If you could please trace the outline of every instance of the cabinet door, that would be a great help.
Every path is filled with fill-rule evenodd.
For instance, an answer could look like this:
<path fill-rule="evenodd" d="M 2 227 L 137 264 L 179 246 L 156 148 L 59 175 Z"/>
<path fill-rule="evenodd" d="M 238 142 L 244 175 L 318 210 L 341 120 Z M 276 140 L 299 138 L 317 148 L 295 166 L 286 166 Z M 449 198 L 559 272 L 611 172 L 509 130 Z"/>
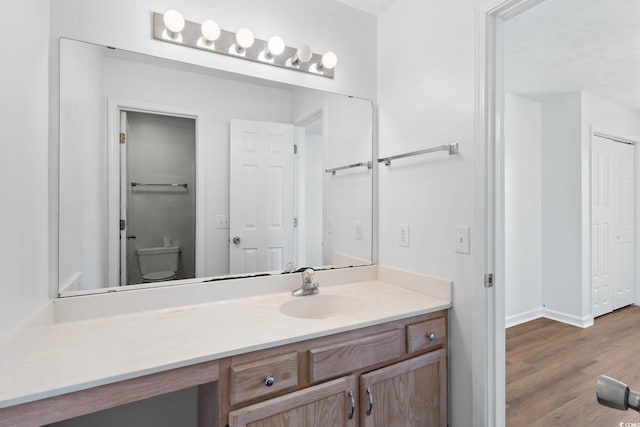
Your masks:
<path fill-rule="evenodd" d="M 342 426 L 355 427 L 355 376 L 349 376 L 311 387 L 276 398 L 239 409 L 229 414 L 229 427 L 282 427 L 286 426 L 293 427 L 311 426 L 318 427 L 337 427 Z"/>
<path fill-rule="evenodd" d="M 364 426 L 392 427 L 425 426 L 447 426 L 447 384 L 446 349 L 441 349 L 362 375 L 360 382 L 360 400 L 361 404 L 360 413 Z"/>

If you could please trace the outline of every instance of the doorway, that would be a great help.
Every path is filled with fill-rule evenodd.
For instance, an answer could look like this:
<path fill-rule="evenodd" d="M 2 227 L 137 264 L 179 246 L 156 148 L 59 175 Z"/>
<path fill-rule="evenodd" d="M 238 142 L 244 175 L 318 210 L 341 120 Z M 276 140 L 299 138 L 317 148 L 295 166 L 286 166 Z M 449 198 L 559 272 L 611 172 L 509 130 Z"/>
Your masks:
<path fill-rule="evenodd" d="M 324 156 L 324 128 L 323 111 L 321 109 L 309 115 L 295 124 L 295 131 L 296 155 L 294 156 L 296 197 L 295 205 L 296 213 L 296 251 L 297 269 L 304 266 L 319 267 L 328 264 L 323 248 L 325 239 L 323 230 L 324 224 L 323 219 L 325 215 L 325 198 L 324 183 L 325 177 Z"/>
<path fill-rule="evenodd" d="M 128 278 L 129 272 L 140 272 L 137 255 L 130 252 L 135 248 L 163 248 L 167 243 L 171 246 L 184 240 L 187 253 L 183 258 L 181 247 L 175 278 L 189 277 L 203 277 L 206 271 L 205 234 L 206 157 L 204 151 L 204 114 L 201 110 L 117 97 L 108 97 L 107 198 L 107 282 L 110 287 L 126 285 L 131 282 L 143 283 L 139 277 Z M 127 204 L 137 207 L 151 206 L 147 202 L 166 200 L 176 201 L 186 197 L 192 199 L 189 217 L 195 231 L 187 233 L 193 237 L 182 237 L 182 232 L 172 235 L 173 231 L 158 229 L 152 232 L 153 237 L 145 237 L 147 228 L 165 225 L 157 217 L 162 209 L 140 209 L 143 220 L 138 222 L 142 234 L 139 240 L 137 230 L 127 227 Z M 127 169 L 127 136 L 133 129 L 133 135 L 129 136 L 133 151 L 138 151 L 136 162 L 141 168 L 134 167 L 132 180 Z M 159 150 L 154 141 L 162 141 L 170 146 Z M 188 147 L 183 154 L 174 153 L 180 149 L 179 141 Z M 139 144 L 136 135 L 149 136 L 148 140 Z M 179 167 L 172 166 L 170 156 L 175 155 L 180 159 L 175 162 Z M 162 215 L 173 216 L 170 204 Z M 177 137 L 173 144 L 167 136 L 175 133 Z M 186 269 L 181 264 L 184 259 L 188 262 Z M 162 184 L 158 185 L 141 185 L 137 184 Z M 182 225 L 182 229 L 190 228 Z"/>
<path fill-rule="evenodd" d="M 603 18 L 601 11 L 591 14 L 592 21 L 582 21 L 585 31 L 572 31 L 566 27 L 562 28 L 566 37 L 554 36 L 548 25 L 558 23 L 559 11 L 569 11 L 576 21 L 577 12 L 613 5 L 627 11 L 626 16 L 609 21 L 620 29 L 635 27 L 621 24 L 628 19 L 635 19 L 633 3 L 627 2 L 607 2 L 516 0 L 506 0 L 493 3 L 478 13 L 478 59 L 477 134 L 479 139 L 476 154 L 476 218 L 479 231 L 477 246 L 479 250 L 474 257 L 475 272 L 494 273 L 494 280 L 484 287 L 478 286 L 474 304 L 476 310 L 473 349 L 484 356 L 474 362 L 474 370 L 477 374 L 473 392 L 485 397 L 474 410 L 483 425 L 504 425 L 505 379 L 505 284 L 504 208 L 505 165 L 504 150 L 504 116 L 505 71 L 505 26 L 514 19 L 532 12 L 538 13 L 548 6 L 559 8 L 551 18 L 537 25 L 550 39 L 545 48 L 555 47 L 591 34 L 606 38 L 615 33 L 603 30 L 593 21 Z M 590 126 L 600 127 L 637 138 L 639 120 L 625 128 L 618 119 L 623 116 L 635 117 L 639 108 L 629 114 L 617 108 L 610 108 L 607 116 L 610 124 L 602 124 L 605 116 L 596 116 L 604 102 L 588 110 L 588 118 L 575 125 L 579 143 L 572 148 L 573 159 L 580 159 L 568 167 L 566 152 L 555 152 L 556 160 L 565 167 L 564 180 L 554 181 L 559 184 L 573 184 L 572 192 L 564 192 L 566 199 L 559 199 L 560 203 L 573 200 L 571 220 L 557 222 L 564 227 L 556 234 L 563 237 L 569 230 L 578 252 L 572 252 L 571 262 L 563 261 L 573 268 L 571 279 L 563 282 L 578 285 L 577 304 L 573 319 L 587 327 L 592 316 L 591 256 L 592 252 L 591 193 L 591 141 Z M 631 70 L 635 67 L 615 66 L 592 50 L 576 49 L 567 55 L 545 55 L 562 63 L 563 67 L 554 67 L 542 61 L 533 66 L 522 66 L 522 73 L 537 70 L 551 70 L 558 72 L 571 67 L 570 61 L 597 58 L 612 71 Z M 593 101 L 590 89 L 579 86 L 564 91 L 577 93 L 573 107 L 582 108 L 584 100 Z M 537 27 L 520 27 L 530 44 L 517 52 L 526 56 L 535 49 L 533 34 Z M 618 51 L 601 39 L 598 46 L 606 46 L 604 54 Z M 610 83 L 620 83 L 626 80 L 608 75 Z M 618 94 L 635 93 L 622 87 Z M 585 66 L 577 67 L 588 72 L 595 69 Z M 616 48 L 624 45 L 623 40 L 619 38 Z M 567 253 L 556 259 L 562 262 Z M 513 71 L 510 75 L 523 75 Z M 637 265 L 637 253 L 633 259 Z"/>
<path fill-rule="evenodd" d="M 127 285 L 143 283 L 143 275 L 154 272 L 147 272 L 139 263 L 139 251 L 151 248 L 175 248 L 178 254 L 178 268 L 173 279 L 195 278 L 195 213 L 196 209 L 195 186 L 195 119 L 134 111 L 120 110 L 121 139 L 121 239 L 121 260 L 120 265 L 121 285 Z M 158 272 L 174 269 L 157 265 Z"/>

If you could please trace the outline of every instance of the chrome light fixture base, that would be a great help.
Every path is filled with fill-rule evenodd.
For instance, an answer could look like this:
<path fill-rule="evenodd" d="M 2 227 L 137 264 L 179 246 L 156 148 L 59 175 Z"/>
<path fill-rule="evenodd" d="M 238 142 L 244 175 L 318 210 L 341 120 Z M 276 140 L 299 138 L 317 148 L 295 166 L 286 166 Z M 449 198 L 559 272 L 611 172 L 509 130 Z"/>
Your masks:
<path fill-rule="evenodd" d="M 283 68 L 307 73 L 328 78 L 334 78 L 334 68 L 321 67 L 322 54 L 313 53 L 310 60 L 306 62 L 293 63 L 291 59 L 296 57 L 297 49 L 286 45 L 283 52 L 279 55 L 270 55 L 268 49 L 268 41 L 256 38 L 251 46 L 247 48 L 238 49 L 236 45 L 236 33 L 220 29 L 220 37 L 212 42 L 206 40 L 202 35 L 201 24 L 185 20 L 184 28 L 177 34 L 168 30 L 164 22 L 164 14 L 153 12 L 153 39 L 234 57 Z"/>

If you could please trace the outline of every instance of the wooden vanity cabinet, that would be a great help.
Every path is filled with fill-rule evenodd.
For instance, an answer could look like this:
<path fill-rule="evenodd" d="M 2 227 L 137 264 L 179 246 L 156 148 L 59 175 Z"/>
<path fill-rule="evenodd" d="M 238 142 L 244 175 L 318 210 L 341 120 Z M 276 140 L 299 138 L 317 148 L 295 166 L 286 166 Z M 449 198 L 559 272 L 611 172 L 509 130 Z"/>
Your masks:
<path fill-rule="evenodd" d="M 381 426 L 446 426 L 448 417 L 447 392 L 447 310 L 429 314 L 252 353 L 231 358 L 227 377 L 221 372 L 221 389 L 227 388 L 228 393 L 220 393 L 220 425 L 234 427 L 257 426 Z M 247 372 L 250 367 L 254 379 L 243 378 L 250 392 L 238 394 L 234 371 Z M 296 376 L 292 371 L 291 362 L 294 358 L 298 363 Z M 274 383 L 268 387 L 263 381 L 268 377 L 274 377 Z M 279 370 L 286 373 L 282 379 L 273 374 Z M 283 370 L 282 361 L 290 361 Z"/>
<path fill-rule="evenodd" d="M 229 416 L 229 426 L 253 427 L 274 426 L 307 426 L 354 427 L 356 420 L 356 399 L 355 395 L 356 383 L 354 376 L 349 376 L 313 386 L 231 412 Z"/>
<path fill-rule="evenodd" d="M 443 348 L 366 374 L 360 376 L 360 401 L 362 425 L 368 427 L 440 426 L 445 427 L 447 423 L 447 383 L 446 352 Z"/>

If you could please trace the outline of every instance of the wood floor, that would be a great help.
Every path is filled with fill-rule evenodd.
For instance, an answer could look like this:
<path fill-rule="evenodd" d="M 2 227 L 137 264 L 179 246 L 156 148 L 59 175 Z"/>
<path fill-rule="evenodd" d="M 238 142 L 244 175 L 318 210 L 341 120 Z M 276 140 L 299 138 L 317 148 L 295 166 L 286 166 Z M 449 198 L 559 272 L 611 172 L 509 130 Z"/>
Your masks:
<path fill-rule="evenodd" d="M 631 306 L 597 318 L 593 327 L 583 329 L 546 319 L 539 319 L 506 329 L 506 409 L 507 427 L 550 426 L 589 426 L 604 427 L 633 426 L 640 427 L 640 414 L 632 410 L 620 411 L 599 405 L 596 399 L 595 388 L 598 375 L 604 374 L 626 383 L 632 390 L 640 390 L 640 306 Z"/>

